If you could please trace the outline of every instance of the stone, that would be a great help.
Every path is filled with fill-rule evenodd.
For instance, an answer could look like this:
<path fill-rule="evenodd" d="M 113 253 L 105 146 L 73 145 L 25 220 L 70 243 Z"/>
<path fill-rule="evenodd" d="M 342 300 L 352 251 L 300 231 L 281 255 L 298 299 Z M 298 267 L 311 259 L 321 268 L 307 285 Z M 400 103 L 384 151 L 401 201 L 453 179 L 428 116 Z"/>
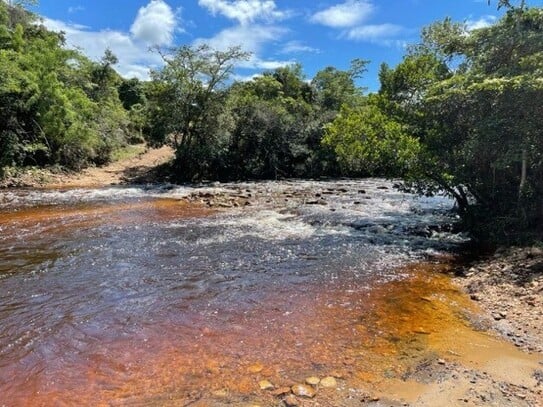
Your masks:
<path fill-rule="evenodd" d="M 320 386 L 326 388 L 336 388 L 337 386 L 337 382 L 335 378 L 330 376 L 323 378 L 320 382 Z"/>
<path fill-rule="evenodd" d="M 256 363 L 248 367 L 247 371 L 252 374 L 256 374 L 261 372 L 264 368 L 264 366 L 260 363 Z"/>
<path fill-rule="evenodd" d="M 320 379 L 318 377 L 312 376 L 305 379 L 306 384 L 308 384 L 314 386 L 318 385 L 320 381 Z"/>
<path fill-rule="evenodd" d="M 279 388 L 274 390 L 270 393 L 274 396 L 281 396 L 287 394 L 288 394 L 291 392 L 291 388 L 289 387 L 281 387 Z"/>
<path fill-rule="evenodd" d="M 297 384 L 291 387 L 291 389 L 293 394 L 300 397 L 310 398 L 314 398 L 316 395 L 316 391 L 311 387 L 307 385 L 303 384 Z"/>
<path fill-rule="evenodd" d="M 445 365 L 446 363 L 447 362 L 443 359 L 439 359 L 438 358 L 437 363 L 441 365 Z"/>
<path fill-rule="evenodd" d="M 212 392 L 213 396 L 220 398 L 224 398 L 228 396 L 228 390 L 224 389 L 219 389 L 221 390 L 216 390 Z"/>
<path fill-rule="evenodd" d="M 259 386 L 261 390 L 270 390 L 275 388 L 275 387 L 272 383 L 267 380 L 262 380 L 260 381 L 259 382 Z"/>
<path fill-rule="evenodd" d="M 286 407 L 294 407 L 299 406 L 299 403 L 295 396 L 291 395 L 288 395 L 283 401 Z"/>

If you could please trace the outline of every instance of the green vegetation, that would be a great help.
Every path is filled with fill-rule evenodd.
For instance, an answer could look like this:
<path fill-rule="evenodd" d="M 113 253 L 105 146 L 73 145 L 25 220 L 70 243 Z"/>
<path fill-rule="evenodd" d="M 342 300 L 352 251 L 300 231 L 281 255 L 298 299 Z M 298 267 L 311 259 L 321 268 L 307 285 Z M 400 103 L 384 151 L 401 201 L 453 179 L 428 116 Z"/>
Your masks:
<path fill-rule="evenodd" d="M 78 169 L 90 164 L 102 164 L 109 161 L 113 151 L 126 143 L 129 132 L 129 115 L 120 102 L 117 89 L 122 80 L 112 67 L 117 59 L 108 51 L 100 62 L 92 62 L 78 52 L 65 49 L 63 36 L 46 30 L 33 15 L 23 9 L 18 3 L 12 7 L 0 1 L 0 173 L 6 166 L 47 165 L 59 164 L 72 169 Z"/>
<path fill-rule="evenodd" d="M 130 143 L 171 144 L 177 149 L 172 171 L 177 180 L 219 179 L 224 180 L 332 176 L 384 176 L 404 179 L 404 188 L 426 194 L 444 191 L 456 199 L 459 212 L 474 235 L 487 238 L 517 240 L 528 237 L 541 238 L 543 219 L 543 148 L 541 137 L 543 110 L 543 9 L 499 0 L 498 7 L 507 9 L 503 17 L 491 27 L 469 30 L 467 26 L 447 19 L 423 29 L 421 43 L 410 47 L 402 62 L 395 67 L 381 65 L 379 92 L 367 95 L 356 83 L 365 71 L 367 61 L 355 59 L 347 71 L 327 66 L 308 81 L 300 64 L 274 69 L 243 83 L 230 79 L 237 63 L 250 57 L 237 47 L 219 52 L 206 45 L 182 47 L 166 51 L 157 49 L 164 61 L 164 66 L 151 74 L 151 81 L 124 80 L 113 70 L 117 58 L 108 50 L 100 61 L 93 62 L 78 52 L 65 49 L 63 36 L 48 31 L 23 7 L 24 1 L 11 7 L 0 1 L 0 166 L 61 165 L 75 170 L 90 164 L 103 164 L 120 155 L 115 152 Z"/>
<path fill-rule="evenodd" d="M 361 166 L 375 173 L 402 177 L 408 181 L 406 185 L 420 192 L 446 191 L 457 200 L 459 210 L 470 229 L 478 236 L 515 241 L 529 236 L 540 237 L 543 223 L 543 146 L 541 142 L 543 123 L 543 10 L 539 8 L 515 7 L 507 2 L 499 3 L 509 9 L 502 19 L 490 27 L 469 31 L 465 25 L 446 20 L 432 25 L 423 31 L 421 44 L 413 47 L 397 67 L 382 66 L 380 76 L 382 86 L 378 94 L 368 99 L 368 106 L 361 110 L 347 111 L 328 126 L 324 142 L 333 147 L 344 165 L 357 169 Z M 398 158 L 392 168 L 383 167 L 395 154 Z"/>

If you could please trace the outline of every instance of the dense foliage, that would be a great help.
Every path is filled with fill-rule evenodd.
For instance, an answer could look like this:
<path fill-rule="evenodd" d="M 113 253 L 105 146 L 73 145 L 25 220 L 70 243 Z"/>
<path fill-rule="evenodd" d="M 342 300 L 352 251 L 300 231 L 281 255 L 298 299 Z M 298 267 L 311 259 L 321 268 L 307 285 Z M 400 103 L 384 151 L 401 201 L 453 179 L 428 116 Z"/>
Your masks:
<path fill-rule="evenodd" d="M 543 233 L 543 84 L 543 9 L 527 8 L 523 2 L 518 8 L 505 1 L 499 3 L 509 9 L 500 21 L 489 27 L 471 30 L 465 25 L 446 20 L 432 25 L 423 31 L 421 44 L 414 46 L 397 67 L 383 66 L 380 74 L 381 88 L 377 96 L 368 100 L 369 105 L 360 111 L 346 111 L 328 127 L 325 142 L 333 146 L 341 162 L 355 169 L 359 166 L 382 169 L 382 163 L 389 162 L 391 153 L 382 143 L 395 143 L 396 154 L 401 157 L 398 168 L 384 168 L 386 174 L 403 176 L 408 185 L 424 193 L 442 189 L 457 199 L 459 209 L 473 231 L 480 236 L 516 240 L 528 231 L 536 237 Z M 376 110 L 372 117 L 367 112 Z M 353 125 L 358 120 L 364 124 Z"/>
<path fill-rule="evenodd" d="M 170 143 L 177 149 L 172 176 L 178 180 L 276 178 L 332 176 L 375 176 L 402 177 L 405 188 L 423 193 L 445 191 L 456 199 L 460 213 L 475 235 L 513 240 L 528 235 L 541 237 L 543 229 L 543 9 L 527 7 L 525 1 L 498 0 L 497 6 L 507 10 L 501 19 L 489 27 L 474 29 L 447 19 L 423 29 L 421 44 L 412 46 L 397 67 L 381 66 L 379 92 L 367 96 L 357 84 L 368 62 L 357 58 L 346 71 L 327 66 L 308 81 L 299 63 L 265 72 L 247 81 L 232 81 L 235 66 L 250 56 L 237 47 L 218 52 L 206 45 L 184 46 L 170 50 L 155 49 L 163 58 L 164 66 L 151 73 L 151 80 L 122 79 L 113 68 L 117 61 L 109 50 L 100 61 L 91 61 L 79 52 L 65 49 L 63 35 L 50 32 L 22 6 L 30 1 L 17 1 L 13 7 L 0 0 L 0 170 L 6 166 L 59 164 L 74 169 L 107 162 L 114 150 L 125 143 L 145 141 L 152 145 Z"/>
<path fill-rule="evenodd" d="M 34 16 L 18 5 L 11 7 L 0 1 L 0 172 L 3 167 L 13 165 L 36 165 L 57 164 L 76 169 L 92 163 L 100 164 L 108 161 L 113 150 L 125 143 L 129 121 L 127 111 L 121 106 L 116 87 L 122 81 L 112 67 L 117 59 L 108 51 L 101 62 L 92 62 L 78 52 L 65 49 L 63 36 L 49 31 L 39 23 Z"/>

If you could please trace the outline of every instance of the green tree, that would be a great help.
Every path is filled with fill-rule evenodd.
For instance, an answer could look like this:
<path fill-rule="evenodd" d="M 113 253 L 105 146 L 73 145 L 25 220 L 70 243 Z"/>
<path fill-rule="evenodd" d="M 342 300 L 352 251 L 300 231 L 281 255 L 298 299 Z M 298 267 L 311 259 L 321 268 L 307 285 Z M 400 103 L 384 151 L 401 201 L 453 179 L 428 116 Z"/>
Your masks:
<path fill-rule="evenodd" d="M 175 166 L 179 179 L 195 179 L 207 177 L 212 173 L 212 169 L 222 158 L 228 134 L 228 120 L 225 106 L 227 82 L 237 62 L 247 59 L 249 55 L 238 47 L 231 48 L 225 51 L 214 50 L 207 45 L 184 46 L 174 50 L 171 55 L 161 54 L 165 63 L 163 68 L 152 73 L 152 78 L 155 83 L 150 94 L 150 122 L 153 128 L 152 135 L 155 140 L 164 140 L 171 135 L 176 149 L 176 161 Z"/>

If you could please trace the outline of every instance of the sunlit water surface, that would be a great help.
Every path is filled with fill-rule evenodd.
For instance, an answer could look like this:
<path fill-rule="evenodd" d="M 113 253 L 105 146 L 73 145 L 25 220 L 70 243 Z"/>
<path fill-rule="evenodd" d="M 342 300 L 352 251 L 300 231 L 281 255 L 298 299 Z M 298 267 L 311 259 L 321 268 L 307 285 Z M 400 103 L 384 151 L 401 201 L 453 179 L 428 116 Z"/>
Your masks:
<path fill-rule="evenodd" d="M 216 395 L 258 397 L 258 380 L 267 377 L 278 385 L 288 384 L 306 374 L 331 374 L 353 364 L 354 349 L 371 348 L 380 332 L 361 325 L 373 311 L 371 292 L 409 275 L 404 266 L 429 256 L 447 252 L 462 240 L 461 236 L 442 232 L 436 227 L 450 222 L 451 201 L 443 197 L 421 198 L 395 191 L 389 183 L 379 180 L 320 182 L 272 182 L 191 187 L 116 188 L 93 190 L 42 191 L 0 191 L 0 405 L 125 404 L 162 405 L 169 401 L 187 402 Z M 182 201 L 193 192 L 250 194 L 253 205 L 216 211 Z M 308 195 L 326 201 L 326 206 L 307 201 Z"/>

